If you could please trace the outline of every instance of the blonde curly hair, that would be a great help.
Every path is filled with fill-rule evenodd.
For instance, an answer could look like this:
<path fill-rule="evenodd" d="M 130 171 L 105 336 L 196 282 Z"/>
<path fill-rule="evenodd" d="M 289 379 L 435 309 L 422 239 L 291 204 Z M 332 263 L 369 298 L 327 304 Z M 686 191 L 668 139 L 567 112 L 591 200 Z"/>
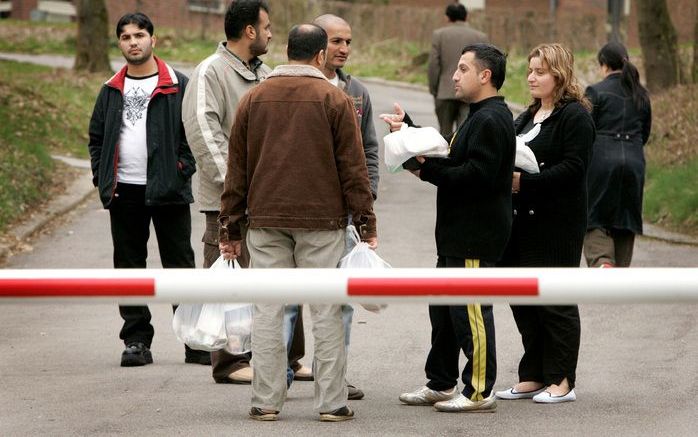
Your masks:
<path fill-rule="evenodd" d="M 544 66 L 548 68 L 555 81 L 555 86 L 553 100 L 555 106 L 557 107 L 565 103 L 576 101 L 583 105 L 590 112 L 593 106 L 586 97 L 582 88 L 579 84 L 573 70 L 574 64 L 574 56 L 571 51 L 562 45 L 557 43 L 545 43 L 537 46 L 529 52 L 528 59 L 529 63 L 532 58 L 539 58 Z M 532 103 L 529 106 L 529 110 L 534 113 L 541 107 L 541 100 L 534 98 Z"/>

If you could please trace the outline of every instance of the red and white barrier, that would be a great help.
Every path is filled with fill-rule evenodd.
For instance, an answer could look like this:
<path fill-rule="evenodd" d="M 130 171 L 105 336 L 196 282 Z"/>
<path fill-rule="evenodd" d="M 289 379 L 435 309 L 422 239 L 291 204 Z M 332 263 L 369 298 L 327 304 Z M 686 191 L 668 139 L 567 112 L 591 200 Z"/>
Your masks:
<path fill-rule="evenodd" d="M 613 303 L 661 303 L 698 302 L 698 268 L 600 269 L 566 268 L 530 269 L 433 269 L 397 268 L 381 270 L 335 269 L 245 269 L 226 271 L 195 269 L 160 269 L 0 270 L 0 303 L 61 301 L 90 302 L 117 302 L 125 304 L 164 302 L 346 303 L 351 302 L 380 303 L 402 303 L 425 302 L 436 304 L 495 303 L 548 304 Z"/>

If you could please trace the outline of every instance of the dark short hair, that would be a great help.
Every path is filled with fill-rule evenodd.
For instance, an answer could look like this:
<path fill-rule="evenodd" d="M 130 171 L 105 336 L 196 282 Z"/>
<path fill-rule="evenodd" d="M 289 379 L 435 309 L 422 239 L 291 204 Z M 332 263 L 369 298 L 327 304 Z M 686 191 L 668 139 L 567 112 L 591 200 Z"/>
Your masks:
<path fill-rule="evenodd" d="M 314 24 L 303 24 L 293 26 L 289 33 L 288 38 L 287 55 L 289 60 L 302 61 L 308 61 L 318 54 L 322 50 L 326 50 L 327 46 L 327 34 L 324 29 Z"/>
<path fill-rule="evenodd" d="M 264 10 L 268 15 L 269 11 L 269 6 L 265 0 L 233 0 L 230 4 L 226 11 L 224 23 L 226 38 L 229 40 L 237 40 L 241 38 L 244 30 L 248 25 L 257 26 L 259 19 L 260 10 Z"/>
<path fill-rule="evenodd" d="M 116 26 L 116 35 L 118 39 L 123 32 L 123 27 L 129 24 L 134 24 L 140 29 L 145 29 L 152 36 L 154 33 L 154 27 L 152 22 L 149 17 L 139 11 L 134 13 L 128 13 L 122 16 L 119 20 Z"/>
<path fill-rule="evenodd" d="M 451 3 L 446 8 L 445 14 L 449 19 L 451 21 L 465 21 L 467 18 L 467 10 L 463 4 L 459 4 Z"/>
<path fill-rule="evenodd" d="M 476 62 L 480 67 L 481 70 L 488 69 L 491 71 L 491 82 L 498 91 L 504 83 L 506 72 L 506 54 L 497 47 L 491 44 L 485 43 L 477 43 L 465 46 L 461 53 L 473 52 L 475 56 Z"/>

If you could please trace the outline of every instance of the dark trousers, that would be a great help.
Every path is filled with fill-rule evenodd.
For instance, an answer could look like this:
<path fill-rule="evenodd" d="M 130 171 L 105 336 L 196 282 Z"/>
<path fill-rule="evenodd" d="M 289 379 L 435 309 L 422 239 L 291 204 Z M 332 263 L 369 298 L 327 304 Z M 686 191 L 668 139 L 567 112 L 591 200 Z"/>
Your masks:
<path fill-rule="evenodd" d="M 466 119 L 469 112 L 469 105 L 460 100 L 454 99 L 435 99 L 435 111 L 440 128 L 441 135 L 447 137 L 453 133 L 462 122 Z"/>
<path fill-rule="evenodd" d="M 490 395 L 496 378 L 496 356 L 494 319 L 491 305 L 470 304 L 465 306 L 429 306 L 429 312 L 432 329 L 431 336 L 431 348 L 426 363 L 425 370 L 428 381 L 427 386 L 434 390 L 447 390 L 457 385 L 459 374 L 458 369 L 460 350 L 466 355 L 467 362 L 461 376 L 464 386 L 463 395 L 474 401 L 481 400 Z M 493 267 L 493 263 L 439 256 L 437 264 L 437 268 Z"/>
<path fill-rule="evenodd" d="M 231 354 L 223 350 L 211 352 L 212 374 L 213 379 L 218 382 L 226 382 L 229 375 L 242 368 L 250 366 L 251 352 L 243 354 Z M 209 268 L 220 256 L 218 233 L 219 228 L 218 219 L 219 212 L 213 211 L 205 211 L 206 223 L 204 235 L 202 239 L 204 246 L 204 268 Z M 299 336 L 294 334 L 291 348 L 288 353 L 289 365 L 296 371 L 301 365 L 297 362 L 305 355 L 305 347 L 303 331 L 303 322 L 300 313 L 295 325 L 295 332 L 300 332 Z M 249 253 L 246 246 L 245 229 L 243 229 L 242 242 L 242 255 L 237 259 L 241 267 L 246 269 L 249 265 Z"/>
<path fill-rule="evenodd" d="M 581 332 L 578 306 L 518 306 L 512 305 L 511 307 L 517 327 L 521 335 L 524 348 L 524 354 L 519 365 L 519 381 L 530 381 L 541 382 L 545 385 L 558 384 L 566 377 L 571 388 L 575 387 L 576 370 Z"/>
<path fill-rule="evenodd" d="M 150 234 L 150 226 L 151 220 L 155 229 L 161 261 L 164 268 L 194 268 L 194 253 L 190 243 L 191 231 L 190 205 L 145 206 L 145 186 L 118 183 L 115 196 L 109 208 L 112 238 L 114 250 L 113 258 L 114 268 L 146 268 L 147 244 Z M 119 336 L 127 344 L 140 342 L 150 347 L 154 333 L 151 323 L 151 314 L 147 306 L 120 306 L 119 310 L 124 323 Z"/>

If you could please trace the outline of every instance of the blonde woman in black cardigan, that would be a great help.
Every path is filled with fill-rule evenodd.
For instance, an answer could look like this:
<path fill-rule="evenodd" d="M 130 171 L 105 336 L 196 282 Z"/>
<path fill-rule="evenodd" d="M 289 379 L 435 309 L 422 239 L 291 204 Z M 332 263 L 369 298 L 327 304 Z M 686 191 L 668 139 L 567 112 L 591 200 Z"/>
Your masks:
<path fill-rule="evenodd" d="M 515 169 L 512 186 L 514 211 L 512 234 L 500 264 L 504 267 L 579 267 L 587 218 L 587 199 L 586 174 L 595 135 L 589 104 L 573 73 L 573 54 L 560 44 L 541 44 L 529 53 L 528 85 L 534 102 L 515 121 L 516 135 L 526 135 L 527 144 L 535 155 L 540 172 L 535 175 Z M 519 365 L 519 383 L 495 394 L 501 399 L 530 399 L 542 403 L 556 403 L 576 400 L 575 377 L 580 340 L 580 323 L 578 306 L 512 306 L 512 310 L 524 347 L 524 354 Z"/>

